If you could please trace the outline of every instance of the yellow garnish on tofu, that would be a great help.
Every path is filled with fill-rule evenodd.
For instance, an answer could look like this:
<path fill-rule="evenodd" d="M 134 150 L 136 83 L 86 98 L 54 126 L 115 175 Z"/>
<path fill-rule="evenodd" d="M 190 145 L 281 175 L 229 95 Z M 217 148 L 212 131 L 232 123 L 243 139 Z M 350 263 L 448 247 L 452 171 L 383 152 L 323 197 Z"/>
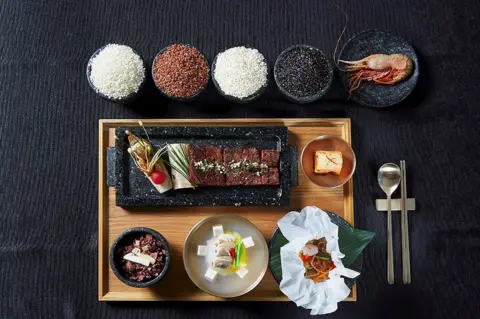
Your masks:
<path fill-rule="evenodd" d="M 342 169 L 343 163 L 343 156 L 341 152 L 337 151 L 327 151 L 317 150 L 315 153 L 314 169 L 314 173 L 319 174 L 327 174 L 331 173 L 339 176 Z"/>

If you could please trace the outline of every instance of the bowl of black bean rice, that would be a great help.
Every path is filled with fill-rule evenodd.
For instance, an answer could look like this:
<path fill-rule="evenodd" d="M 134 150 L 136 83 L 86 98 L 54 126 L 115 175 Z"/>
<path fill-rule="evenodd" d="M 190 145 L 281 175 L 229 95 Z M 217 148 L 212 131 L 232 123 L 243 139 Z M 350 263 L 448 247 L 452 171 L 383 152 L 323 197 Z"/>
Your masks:
<path fill-rule="evenodd" d="M 110 250 L 110 265 L 117 278 L 124 283 L 129 286 L 140 288 L 151 286 L 157 283 L 163 279 L 167 273 L 171 262 L 170 249 L 168 242 L 162 235 L 153 229 L 141 227 L 129 229 L 120 234 L 114 242 Z M 147 256 L 151 261 L 148 266 L 126 259 L 126 256 L 140 251 L 140 256 Z"/>
<path fill-rule="evenodd" d="M 301 44 L 292 46 L 284 50 L 278 57 L 274 66 L 274 80 L 281 94 L 287 99 L 295 103 L 310 103 L 318 100 L 324 96 L 328 90 L 332 82 L 333 76 L 333 68 L 326 56 L 322 51 L 310 45 Z"/>

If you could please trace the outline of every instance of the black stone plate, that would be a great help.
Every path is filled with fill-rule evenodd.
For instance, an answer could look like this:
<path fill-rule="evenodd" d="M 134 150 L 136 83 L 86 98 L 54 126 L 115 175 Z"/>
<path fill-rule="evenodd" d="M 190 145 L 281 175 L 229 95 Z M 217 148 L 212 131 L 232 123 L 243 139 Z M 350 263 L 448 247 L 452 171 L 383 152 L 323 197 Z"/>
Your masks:
<path fill-rule="evenodd" d="M 162 194 L 156 191 L 144 174 L 137 168 L 127 151 L 128 145 L 127 135 L 125 133 L 126 128 L 116 128 L 116 134 L 119 138 L 114 149 L 107 150 L 107 183 L 116 188 L 116 205 L 124 207 L 159 206 L 284 206 L 289 205 L 290 197 L 290 186 L 298 184 L 297 150 L 288 144 L 288 129 L 284 127 L 155 127 L 146 129 L 155 148 L 166 143 L 184 143 L 200 145 L 212 145 L 222 147 L 255 147 L 263 149 L 273 149 L 281 151 L 279 164 L 280 180 L 280 185 L 272 186 L 240 186 L 218 187 L 199 187 L 192 189 L 171 190 Z M 145 137 L 143 129 L 139 128 L 128 128 L 134 135 Z"/>
<path fill-rule="evenodd" d="M 358 103 L 366 106 L 378 108 L 391 106 L 400 102 L 406 98 L 412 91 L 416 85 L 419 74 L 419 64 L 417 56 L 413 48 L 408 42 L 401 38 L 384 31 L 376 30 L 367 30 L 355 36 L 346 43 L 341 52 L 339 58 L 341 60 L 353 61 L 362 59 L 373 54 L 387 54 L 400 53 L 409 56 L 413 61 L 414 66 L 412 74 L 406 79 L 394 85 L 381 85 L 370 82 L 364 81 L 357 90 L 352 92 L 351 98 Z M 342 83 L 348 92 L 348 73 L 339 71 Z M 346 64 L 340 63 L 341 68 Z"/>
<path fill-rule="evenodd" d="M 331 222 L 340 227 L 344 227 L 345 228 L 353 231 L 353 227 L 349 223 L 339 216 L 329 211 L 324 211 L 330 216 Z M 272 251 L 273 253 L 273 246 L 275 245 L 275 241 L 277 237 L 281 232 L 279 228 L 277 227 L 274 232 L 269 242 L 269 267 L 271 271 L 270 262 L 273 256 Z M 353 263 L 347 267 L 360 273 L 363 267 L 363 253 L 361 253 Z M 361 276 L 358 276 L 354 278 L 345 278 L 345 283 L 351 290 L 357 279 Z M 281 280 L 272 270 L 271 273 L 279 285 Z"/>

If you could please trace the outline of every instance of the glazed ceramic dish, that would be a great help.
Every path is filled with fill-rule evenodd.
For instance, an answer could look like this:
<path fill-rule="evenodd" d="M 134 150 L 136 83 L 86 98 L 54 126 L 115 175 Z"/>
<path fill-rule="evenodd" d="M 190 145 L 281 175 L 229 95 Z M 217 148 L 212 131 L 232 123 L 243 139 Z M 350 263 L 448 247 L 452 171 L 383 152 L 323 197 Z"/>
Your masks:
<path fill-rule="evenodd" d="M 264 237 L 260 231 L 249 221 L 239 215 L 231 214 L 220 214 L 203 219 L 191 229 L 185 241 L 183 255 L 184 266 L 189 277 L 196 286 L 205 292 L 211 295 L 223 298 L 231 298 L 243 295 L 255 288 L 260 282 L 264 276 L 268 266 L 268 248 Z M 206 279 L 205 275 L 211 264 L 213 249 L 208 243 L 212 243 L 213 233 L 211 228 L 216 225 L 222 225 L 224 230 L 241 234 L 244 238 L 251 237 L 255 245 L 247 249 L 247 265 L 248 273 L 242 278 L 234 274 L 226 276 L 217 276 L 213 282 Z M 197 255 L 197 250 L 199 245 L 207 245 L 207 256 L 201 256 Z"/>

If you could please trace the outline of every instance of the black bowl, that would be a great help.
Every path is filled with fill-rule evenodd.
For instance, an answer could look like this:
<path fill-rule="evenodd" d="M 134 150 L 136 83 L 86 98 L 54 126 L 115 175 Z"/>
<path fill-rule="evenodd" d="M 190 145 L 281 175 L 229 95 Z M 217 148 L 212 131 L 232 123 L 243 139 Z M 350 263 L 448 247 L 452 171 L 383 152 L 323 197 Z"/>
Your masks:
<path fill-rule="evenodd" d="M 279 228 L 277 227 L 274 232 L 269 242 L 269 268 L 274 278 L 279 285 L 281 281 L 281 279 L 277 274 L 272 271 L 271 266 L 272 255 L 275 244 L 277 237 L 281 232 Z M 349 230 L 353 231 L 353 227 L 349 223 L 339 216 L 329 211 L 325 211 L 328 215 L 332 223 L 340 227 L 343 227 Z M 360 273 L 361 273 L 363 266 L 363 254 L 362 252 L 352 264 L 347 267 Z M 344 277 L 345 284 L 351 289 L 360 276 L 360 275 L 354 278 L 348 278 Z"/>
<path fill-rule="evenodd" d="M 254 93 L 244 98 L 240 98 L 229 95 L 224 92 L 220 87 L 220 86 L 216 80 L 214 75 L 214 71 L 216 66 L 216 62 L 219 54 L 224 52 L 229 49 L 225 49 L 217 54 L 212 64 L 211 71 L 213 83 L 220 95 L 226 99 L 232 102 L 237 103 L 247 103 L 255 100 L 259 98 L 265 91 L 268 86 L 269 81 L 268 66 L 268 62 L 263 54 L 262 54 L 264 62 L 267 64 L 267 80 L 265 84 Z M 254 49 L 254 48 L 245 44 L 244 48 Z"/>
<path fill-rule="evenodd" d="M 333 79 L 333 68 L 329 60 L 323 52 L 317 48 L 309 45 L 303 44 L 295 45 L 289 47 L 280 53 L 276 60 L 274 67 L 274 78 L 276 85 L 283 96 L 288 100 L 295 103 L 304 104 L 311 103 L 318 100 L 324 96 L 330 87 Z M 313 95 L 301 97 L 293 95 L 282 88 L 278 81 L 277 76 L 277 70 L 280 59 L 288 52 L 298 47 L 301 47 L 314 50 L 324 56 L 327 63 L 328 73 L 328 78 L 326 86 Z"/>
<path fill-rule="evenodd" d="M 95 51 L 88 61 L 86 73 L 88 82 L 93 91 L 102 98 L 108 101 L 119 104 L 128 104 L 136 100 L 140 95 L 145 85 L 147 77 L 147 70 L 146 65 L 144 61 L 141 57 L 136 51 L 132 49 L 134 53 L 138 55 L 142 61 L 145 71 L 144 78 L 143 82 L 139 86 L 138 90 L 123 98 L 118 99 L 110 98 L 98 91 L 93 84 L 91 80 L 91 63 L 92 59 L 100 53 L 106 46 L 103 46 Z"/>
<path fill-rule="evenodd" d="M 342 49 L 339 55 L 339 59 L 351 61 L 359 60 L 367 56 L 374 54 L 389 54 L 400 53 L 409 56 L 412 60 L 414 65 L 412 74 L 406 79 L 393 85 L 381 85 L 370 82 L 363 82 L 360 87 L 351 93 L 350 97 L 356 102 L 362 105 L 370 107 L 379 108 L 391 106 L 403 101 L 414 89 L 418 80 L 419 74 L 419 65 L 418 58 L 412 46 L 405 40 L 399 37 L 384 31 L 376 30 L 367 30 L 356 35 L 347 42 Z M 340 71 L 341 82 L 348 92 L 348 73 Z"/>
<path fill-rule="evenodd" d="M 141 288 L 151 286 L 157 283 L 163 279 L 167 273 L 168 269 L 169 269 L 171 257 L 169 244 L 165 238 L 159 233 L 153 229 L 141 227 L 129 229 L 120 234 L 114 242 L 111 248 L 109 257 L 112 270 L 118 279 L 127 285 L 137 288 Z M 141 282 L 130 280 L 124 276 L 120 264 L 120 257 L 115 252 L 119 246 L 125 245 L 133 242 L 133 240 L 146 233 L 151 234 L 153 238 L 161 242 L 165 248 L 166 256 L 164 268 L 158 276 L 149 281 Z"/>
<path fill-rule="evenodd" d="M 191 96 L 182 98 L 176 97 L 174 97 L 166 93 L 162 88 L 158 87 L 157 83 L 155 82 L 154 67 L 156 59 L 162 54 L 170 47 L 175 44 L 172 44 L 166 47 L 165 47 L 157 53 L 152 63 L 151 72 L 152 78 L 156 88 L 158 89 L 161 94 L 168 98 L 172 100 L 183 102 L 186 102 L 194 100 L 203 92 L 206 90 L 208 84 L 208 80 L 210 76 L 210 72 L 208 70 L 208 78 L 203 88 L 201 88 L 198 92 Z M 192 45 L 188 44 L 181 43 L 177 43 L 177 45 L 179 45 L 193 48 L 195 49 L 201 54 L 205 61 L 207 65 L 207 69 L 210 70 L 209 63 L 206 57 L 205 56 L 199 49 Z"/>

